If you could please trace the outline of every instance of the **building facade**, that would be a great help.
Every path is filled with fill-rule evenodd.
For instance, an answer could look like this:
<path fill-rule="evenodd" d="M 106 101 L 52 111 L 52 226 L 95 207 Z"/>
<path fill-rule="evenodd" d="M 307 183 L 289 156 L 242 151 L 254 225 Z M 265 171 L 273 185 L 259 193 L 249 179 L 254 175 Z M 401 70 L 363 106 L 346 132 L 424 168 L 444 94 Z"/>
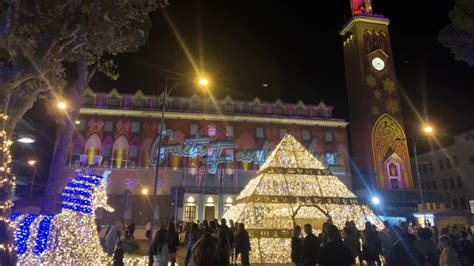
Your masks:
<path fill-rule="evenodd" d="M 140 225 L 150 220 L 154 177 L 157 163 L 159 165 L 157 209 L 154 215 L 158 220 L 174 218 L 190 221 L 218 218 L 232 205 L 237 195 L 254 175 L 269 153 L 273 150 L 286 133 L 292 134 L 347 185 L 351 188 L 351 178 L 348 165 L 348 153 L 346 128 L 347 122 L 332 117 L 333 107 L 321 103 L 315 106 L 307 105 L 300 101 L 296 104 L 286 104 L 280 100 L 270 103 L 261 101 L 257 98 L 251 101 L 238 101 L 229 97 L 214 101 L 197 96 L 187 97 L 168 97 L 164 125 L 160 125 L 162 96 L 148 96 L 139 91 L 134 94 L 121 94 L 114 90 L 109 93 L 100 93 L 88 90 L 81 109 L 76 134 L 72 142 L 65 174 L 70 178 L 79 165 L 93 165 L 96 172 L 100 172 L 107 168 L 112 168 L 108 193 L 112 205 L 117 211 L 113 214 L 97 214 L 104 219 L 132 219 Z M 159 154 L 157 137 L 162 131 L 162 148 Z"/>
<path fill-rule="evenodd" d="M 448 193 L 449 199 L 446 203 L 442 203 L 426 201 L 425 205 L 423 209 L 427 212 L 433 214 L 435 220 L 441 224 L 452 224 L 456 223 L 469 224 L 472 222 L 472 217 L 470 205 L 470 201 L 474 202 L 474 163 L 474 130 L 469 130 L 454 136 L 454 143 L 450 145 L 418 155 L 418 167 L 420 175 L 421 187 L 422 191 L 442 191 Z"/>

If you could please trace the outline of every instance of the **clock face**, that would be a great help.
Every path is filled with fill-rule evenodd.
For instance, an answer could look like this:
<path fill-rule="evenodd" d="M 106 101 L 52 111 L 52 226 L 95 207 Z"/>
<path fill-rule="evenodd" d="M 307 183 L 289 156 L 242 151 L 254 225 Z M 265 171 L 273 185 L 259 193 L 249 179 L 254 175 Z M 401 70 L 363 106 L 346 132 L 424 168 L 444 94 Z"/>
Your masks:
<path fill-rule="evenodd" d="M 385 67 L 385 63 L 381 58 L 377 57 L 376 56 L 373 60 L 372 58 L 372 65 L 374 68 L 375 69 L 379 71 L 383 70 Z"/>

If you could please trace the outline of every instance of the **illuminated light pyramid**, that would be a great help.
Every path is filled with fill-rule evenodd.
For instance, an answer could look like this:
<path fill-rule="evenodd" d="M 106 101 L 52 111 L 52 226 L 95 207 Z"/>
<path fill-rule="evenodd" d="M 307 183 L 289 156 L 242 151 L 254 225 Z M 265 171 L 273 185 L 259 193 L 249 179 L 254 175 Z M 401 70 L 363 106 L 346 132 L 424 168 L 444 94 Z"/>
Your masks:
<path fill-rule="evenodd" d="M 291 263 L 290 255 L 292 231 L 295 225 L 311 224 L 315 233 L 320 232 L 323 223 L 329 219 L 341 230 L 344 226 L 345 222 L 353 220 L 358 228 L 362 230 L 366 220 L 374 223 L 381 229 L 382 223 L 368 206 L 359 204 L 356 196 L 335 176 L 302 145 L 292 136 L 287 134 L 265 161 L 255 178 L 250 181 L 237 198 L 235 206 L 231 207 L 224 215 L 225 219 L 243 222 L 250 236 L 251 248 L 251 263 Z"/>

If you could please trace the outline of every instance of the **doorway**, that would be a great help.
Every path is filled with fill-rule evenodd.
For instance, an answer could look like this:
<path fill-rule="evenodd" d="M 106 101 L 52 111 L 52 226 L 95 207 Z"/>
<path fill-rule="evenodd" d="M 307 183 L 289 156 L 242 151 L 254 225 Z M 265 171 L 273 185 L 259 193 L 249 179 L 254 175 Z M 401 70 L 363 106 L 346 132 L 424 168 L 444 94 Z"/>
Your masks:
<path fill-rule="evenodd" d="M 215 214 L 215 206 L 205 206 L 205 220 L 210 221 L 214 219 L 215 217 L 216 219 Z"/>

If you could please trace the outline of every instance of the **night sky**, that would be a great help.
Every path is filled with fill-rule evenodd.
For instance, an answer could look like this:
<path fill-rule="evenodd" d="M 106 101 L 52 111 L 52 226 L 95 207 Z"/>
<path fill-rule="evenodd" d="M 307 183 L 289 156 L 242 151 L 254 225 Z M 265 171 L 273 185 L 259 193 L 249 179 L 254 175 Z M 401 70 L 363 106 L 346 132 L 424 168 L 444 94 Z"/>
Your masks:
<path fill-rule="evenodd" d="M 322 101 L 335 106 L 335 117 L 348 119 L 342 44 L 339 31 L 350 17 L 350 1 L 317 1 L 318 6 L 309 5 L 308 1 L 215 1 L 211 0 L 191 1 L 170 0 L 171 4 L 153 15 L 153 26 L 147 44 L 136 53 L 120 55 L 116 58 L 121 76 L 117 82 L 111 82 L 99 75 L 91 85 L 95 90 L 108 91 L 114 87 L 123 92 L 134 92 L 140 88 L 147 94 L 155 94 L 162 89 L 166 77 L 194 78 L 193 65 L 180 45 L 163 12 L 167 14 L 182 38 L 197 66 L 208 73 L 213 83 L 213 95 L 220 97 L 230 94 L 235 99 L 252 99 L 257 96 L 266 101 L 274 101 L 279 98 L 286 102 L 296 102 L 301 99 L 308 104 L 316 104 Z M 444 134 L 453 134 L 474 125 L 471 118 L 474 114 L 474 108 L 470 107 L 470 100 L 474 98 L 474 67 L 455 60 L 453 55 L 437 41 L 438 31 L 450 22 L 448 14 L 455 1 L 415 1 L 419 6 L 407 1 L 391 1 L 373 0 L 374 13 L 386 15 L 391 21 L 390 28 L 392 45 L 399 83 L 422 116 L 428 118 Z M 413 125 L 418 124 L 413 111 L 404 99 L 402 105 L 408 133 L 414 132 Z M 192 88 L 177 89 L 178 94 L 192 94 Z M 269 87 L 263 87 L 262 83 L 267 83 Z"/>

